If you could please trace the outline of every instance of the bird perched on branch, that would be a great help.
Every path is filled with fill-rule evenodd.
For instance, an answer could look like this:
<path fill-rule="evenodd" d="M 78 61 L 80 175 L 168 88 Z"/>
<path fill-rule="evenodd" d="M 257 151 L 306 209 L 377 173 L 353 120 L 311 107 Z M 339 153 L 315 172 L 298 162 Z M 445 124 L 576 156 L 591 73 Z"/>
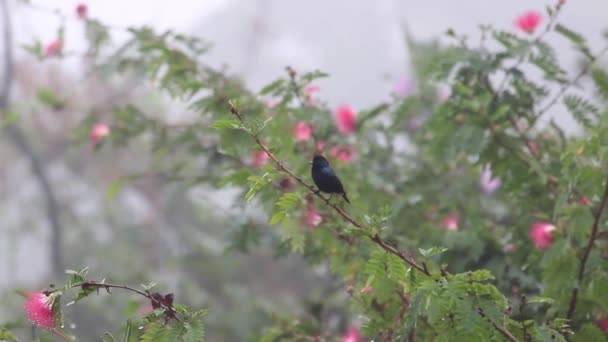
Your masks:
<path fill-rule="evenodd" d="M 320 191 L 331 194 L 335 193 L 340 194 L 350 204 L 349 200 L 341 182 L 330 165 L 327 159 L 320 155 L 315 155 L 313 159 L 311 172 L 314 183 L 318 188 L 317 193 Z"/>

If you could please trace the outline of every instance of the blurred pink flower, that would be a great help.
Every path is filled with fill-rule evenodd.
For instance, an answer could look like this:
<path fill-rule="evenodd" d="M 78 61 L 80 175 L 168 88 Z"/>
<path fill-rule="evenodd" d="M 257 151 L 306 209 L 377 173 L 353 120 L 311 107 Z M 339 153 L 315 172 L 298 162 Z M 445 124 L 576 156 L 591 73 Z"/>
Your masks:
<path fill-rule="evenodd" d="M 269 158 L 268 154 L 265 151 L 261 150 L 257 150 L 253 152 L 253 166 L 258 167 L 260 167 L 264 165 L 268 162 Z"/>
<path fill-rule="evenodd" d="M 320 88 L 316 85 L 312 84 L 310 84 L 305 87 L 304 91 L 305 95 L 305 101 L 308 106 L 312 106 L 314 105 L 316 101 L 313 97 L 314 93 L 320 91 Z"/>
<path fill-rule="evenodd" d="M 320 140 L 316 142 L 316 148 L 317 152 L 321 152 L 324 148 L 326 144 L 326 141 L 322 140 Z"/>
<path fill-rule="evenodd" d="M 553 232 L 556 228 L 552 223 L 543 221 L 535 221 L 532 225 L 529 235 L 530 238 L 533 242 L 536 248 L 543 250 L 548 248 L 552 244 L 553 240 Z"/>
<path fill-rule="evenodd" d="M 520 29 L 530 34 L 533 33 L 541 21 L 542 19 L 542 14 L 537 11 L 530 10 L 530 11 L 525 12 L 516 18 L 515 22 L 515 26 Z"/>
<path fill-rule="evenodd" d="M 96 123 L 92 128 L 90 132 L 89 138 L 90 142 L 93 146 L 95 146 L 104 138 L 110 134 L 110 128 L 107 124 L 103 123 Z"/>
<path fill-rule="evenodd" d="M 581 196 L 578 200 L 577 202 L 582 205 L 586 206 L 590 206 L 592 203 L 591 199 L 587 196 Z"/>
<path fill-rule="evenodd" d="M 308 203 L 306 212 L 304 218 L 304 223 L 308 226 L 312 228 L 314 228 L 318 226 L 322 221 L 322 217 L 319 213 L 313 202 L 312 201 Z"/>
<path fill-rule="evenodd" d="M 599 328 L 605 332 L 608 333 L 608 317 L 604 317 L 602 318 L 601 318 L 596 321 Z"/>
<path fill-rule="evenodd" d="M 364 287 L 359 291 L 364 294 L 366 293 L 369 293 L 373 291 L 373 286 L 369 285 L 368 285 Z"/>
<path fill-rule="evenodd" d="M 350 327 L 349 327 L 346 333 L 342 338 L 342 342 L 362 342 L 364 341 L 360 333 L 359 328 L 355 327 L 356 326 L 352 326 Z"/>
<path fill-rule="evenodd" d="M 79 3 L 76 8 L 76 10 L 77 16 L 81 19 L 85 19 L 87 16 L 88 7 L 87 6 L 85 3 Z"/>
<path fill-rule="evenodd" d="M 301 121 L 297 121 L 295 125 L 294 134 L 296 141 L 304 141 L 308 140 L 312 137 L 313 131 L 313 127 L 309 124 Z"/>
<path fill-rule="evenodd" d="M 482 172 L 480 179 L 480 186 L 483 192 L 488 195 L 494 193 L 501 185 L 501 179 L 498 177 L 493 178 L 492 172 L 490 164 L 486 164 Z"/>
<path fill-rule="evenodd" d="M 335 118 L 336 124 L 338 131 L 344 134 L 348 134 L 354 132 L 356 128 L 356 117 L 357 115 L 355 111 L 350 105 L 346 104 L 341 104 L 337 109 L 335 113 Z"/>
<path fill-rule="evenodd" d="M 35 325 L 41 328 L 54 329 L 55 327 L 55 319 L 52 308 L 53 304 L 53 298 L 41 292 L 28 292 L 24 306 L 28 319 Z"/>
<path fill-rule="evenodd" d="M 404 97 L 410 95 L 414 89 L 415 83 L 410 79 L 406 77 L 402 77 L 397 80 L 397 81 L 394 86 L 394 91 L 395 95 L 402 97 Z"/>
<path fill-rule="evenodd" d="M 531 140 L 527 142 L 528 150 L 529 148 L 530 153 L 534 155 L 538 154 L 539 150 L 538 145 L 535 140 Z"/>
<path fill-rule="evenodd" d="M 56 56 L 61 54 L 63 43 L 60 39 L 56 38 L 48 43 L 45 48 L 45 55 L 48 56 Z"/>
<path fill-rule="evenodd" d="M 335 157 L 345 162 L 349 162 L 353 161 L 356 155 L 356 152 L 352 146 L 346 145 L 337 145 L 330 148 L 330 154 Z"/>
<path fill-rule="evenodd" d="M 458 230 L 459 226 L 459 219 L 457 215 L 452 213 L 448 214 L 442 219 L 441 224 L 442 225 L 448 230 Z"/>

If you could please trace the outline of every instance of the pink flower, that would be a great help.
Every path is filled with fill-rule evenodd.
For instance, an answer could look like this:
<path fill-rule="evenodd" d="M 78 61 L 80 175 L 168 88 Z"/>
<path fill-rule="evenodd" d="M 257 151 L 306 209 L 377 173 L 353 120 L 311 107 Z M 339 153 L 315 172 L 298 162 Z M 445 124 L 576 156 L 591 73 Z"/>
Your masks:
<path fill-rule="evenodd" d="M 592 203 L 591 199 L 587 196 L 581 196 L 578 200 L 577 202 L 582 205 L 586 206 L 590 206 Z"/>
<path fill-rule="evenodd" d="M 356 155 L 356 153 L 353 147 L 348 145 L 337 145 L 330 148 L 330 154 L 335 157 L 345 162 L 352 162 Z"/>
<path fill-rule="evenodd" d="M 352 327 L 349 327 L 346 333 L 342 338 L 342 342 L 362 342 L 363 340 L 360 334 L 360 332 L 358 328 L 354 326 L 350 326 Z"/>
<path fill-rule="evenodd" d="M 253 166 L 258 167 L 260 167 L 264 165 L 268 162 L 269 158 L 268 154 L 265 151 L 261 150 L 255 150 L 253 154 Z"/>
<path fill-rule="evenodd" d="M 296 141 L 304 141 L 308 140 L 312 137 L 313 131 L 313 127 L 309 124 L 301 121 L 297 121 L 295 125 L 294 134 Z"/>
<path fill-rule="evenodd" d="M 60 39 L 56 38 L 47 44 L 45 48 L 45 55 L 48 56 L 57 56 L 61 54 L 63 43 Z"/>
<path fill-rule="evenodd" d="M 91 129 L 89 138 L 90 142 L 93 146 L 95 146 L 104 138 L 110 134 L 110 128 L 107 124 L 103 123 L 96 123 Z"/>
<path fill-rule="evenodd" d="M 480 186 L 483 192 L 488 195 L 494 193 L 501 185 L 501 179 L 498 177 L 493 178 L 490 164 L 485 164 L 480 180 Z"/>
<path fill-rule="evenodd" d="M 407 95 L 411 94 L 414 89 L 415 83 L 411 80 L 405 77 L 401 77 L 396 82 L 394 87 L 394 91 L 395 95 L 402 97 L 409 96 Z"/>
<path fill-rule="evenodd" d="M 527 142 L 528 150 L 529 148 L 530 153 L 534 155 L 538 154 L 539 150 L 538 145 L 535 140 L 531 140 Z"/>
<path fill-rule="evenodd" d="M 317 152 L 321 152 L 324 148 L 326 144 L 326 141 L 320 140 L 316 142 L 316 148 Z"/>
<path fill-rule="evenodd" d="M 314 228 L 318 226 L 322 221 L 322 217 L 319 213 L 314 204 L 311 200 L 307 206 L 307 210 L 304 217 L 304 223 L 308 226 L 312 228 Z"/>
<path fill-rule="evenodd" d="M 368 285 L 364 287 L 359 291 L 364 294 L 366 293 L 369 293 L 373 291 L 373 286 L 369 285 Z"/>
<path fill-rule="evenodd" d="M 448 230 L 458 230 L 459 224 L 459 219 L 457 215 L 455 214 L 448 214 L 442 219 L 441 224 Z"/>
<path fill-rule="evenodd" d="M 597 322 L 598 327 L 605 332 L 607 332 L 608 334 L 608 317 L 605 317 L 598 319 Z"/>
<path fill-rule="evenodd" d="M 310 84 L 305 87 L 304 91 L 305 95 L 305 101 L 308 106 L 312 106 L 314 105 L 316 101 L 313 97 L 313 93 L 320 91 L 320 88 L 316 85 Z"/>
<path fill-rule="evenodd" d="M 534 32 L 537 27 L 542 19 L 542 15 L 539 11 L 531 11 L 524 12 L 524 13 L 517 17 L 515 21 L 515 26 L 520 29 L 530 34 Z"/>
<path fill-rule="evenodd" d="M 54 329 L 55 327 L 55 317 L 52 309 L 53 303 L 53 298 L 51 295 L 47 295 L 41 292 L 28 292 L 24 306 L 28 319 L 35 325 L 41 328 Z"/>
<path fill-rule="evenodd" d="M 88 7 L 87 6 L 85 3 L 79 3 L 76 8 L 76 10 L 77 16 L 81 19 L 85 19 L 87 16 Z"/>
<path fill-rule="evenodd" d="M 351 106 L 347 104 L 341 104 L 337 109 L 335 114 L 335 118 L 336 124 L 338 131 L 344 134 L 349 134 L 354 132 L 356 128 L 356 118 L 357 114 Z"/>
<path fill-rule="evenodd" d="M 543 250 L 548 248 L 552 244 L 553 240 L 553 232 L 556 228 L 552 223 L 543 221 L 537 221 L 532 224 L 532 227 L 529 233 L 529 237 L 533 242 L 536 248 Z"/>

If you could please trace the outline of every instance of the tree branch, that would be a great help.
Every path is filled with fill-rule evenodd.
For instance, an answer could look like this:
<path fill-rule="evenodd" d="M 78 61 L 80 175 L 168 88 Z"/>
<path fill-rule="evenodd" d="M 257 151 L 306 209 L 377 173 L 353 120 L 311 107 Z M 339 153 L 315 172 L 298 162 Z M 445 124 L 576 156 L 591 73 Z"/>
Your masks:
<path fill-rule="evenodd" d="M 156 293 L 151 293 L 148 291 L 144 291 L 125 285 L 114 284 L 106 283 L 102 283 L 88 280 L 90 281 L 86 281 L 72 285 L 71 287 L 79 287 L 84 290 L 88 288 L 105 289 L 109 294 L 111 288 L 120 289 L 126 290 L 137 294 L 147 298 L 151 301 L 151 303 L 163 308 L 167 314 L 169 312 L 170 317 L 180 322 L 183 322 L 175 314 L 175 310 L 172 305 L 168 305 L 158 298 L 153 295 Z"/>
<path fill-rule="evenodd" d="M 486 319 L 491 323 L 495 330 L 499 332 L 506 338 L 510 341 L 513 342 L 519 342 L 519 340 L 513 335 L 504 327 L 502 327 L 497 324 L 487 316 L 481 307 L 478 307 L 478 312 L 480 316 Z"/>
<path fill-rule="evenodd" d="M 337 212 L 341 216 L 355 227 L 363 229 L 365 227 L 350 216 L 341 208 L 335 204 L 331 203 L 328 198 L 325 197 L 318 192 L 310 185 L 284 166 L 284 164 L 277 159 L 262 142 L 260 138 L 256 134 L 252 134 L 252 136 L 263 151 L 268 155 L 281 171 L 289 175 L 299 183 L 325 202 Z M 387 252 L 395 255 L 408 264 L 419 271 L 428 276 L 432 275 L 427 268 L 420 265 L 415 261 L 404 254 L 396 247 L 385 241 L 377 234 L 366 234 L 367 237 L 382 248 Z M 242 115 L 232 102 L 229 103 L 230 112 L 236 116 L 241 123 L 245 123 L 244 119 Z"/>
<path fill-rule="evenodd" d="M 61 246 L 62 229 L 60 223 L 59 206 L 43 165 L 22 130 L 16 125 L 12 123 L 5 126 L 5 130 L 9 138 L 22 154 L 26 156 L 30 159 L 31 169 L 40 187 L 45 199 L 47 216 L 52 232 L 51 237 L 51 258 L 52 268 L 55 274 L 59 274 L 63 272 L 63 260 Z M 13 78 L 13 67 L 12 63 L 13 55 L 11 22 L 8 10 L 7 0 L 3 0 L 1 4 L 3 12 L 4 50 L 4 73 L 2 81 L 2 87 L 0 91 L 0 111 L 4 117 L 9 108 L 10 95 Z"/>
<path fill-rule="evenodd" d="M 577 276 L 577 283 L 573 289 L 571 295 L 567 317 L 570 321 L 573 318 L 577 303 L 578 289 L 583 280 L 587 261 L 589 257 L 591 250 L 598 235 L 601 217 L 605 208 L 608 203 L 608 179 L 607 179 L 602 199 L 599 207 L 596 211 L 594 217 L 591 234 L 589 238 L 588 243 L 584 251 L 581 259 Z"/>

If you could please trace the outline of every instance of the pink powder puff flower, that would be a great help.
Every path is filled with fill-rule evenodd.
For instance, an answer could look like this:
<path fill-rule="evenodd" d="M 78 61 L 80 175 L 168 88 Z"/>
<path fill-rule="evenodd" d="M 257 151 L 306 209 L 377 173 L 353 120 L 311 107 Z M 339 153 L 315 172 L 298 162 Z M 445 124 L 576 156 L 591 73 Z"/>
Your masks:
<path fill-rule="evenodd" d="M 110 133 L 110 128 L 107 124 L 103 123 L 96 123 L 92 128 L 90 132 L 89 138 L 90 142 L 93 146 L 96 146 L 103 138 L 107 137 Z"/>
<path fill-rule="evenodd" d="M 543 221 L 537 221 L 532 224 L 531 230 L 529 232 L 529 237 L 533 242 L 536 248 L 543 250 L 549 248 L 553 241 L 553 233 L 556 228 L 552 223 Z"/>
<path fill-rule="evenodd" d="M 310 124 L 300 121 L 299 121 L 295 123 L 294 134 L 296 141 L 305 141 L 309 140 L 312 136 L 313 132 L 313 128 Z"/>
<path fill-rule="evenodd" d="M 316 85 L 312 84 L 308 84 L 304 89 L 305 99 L 306 104 L 309 106 L 313 106 L 316 102 L 316 101 L 313 97 L 314 93 L 320 91 L 320 88 Z"/>
<path fill-rule="evenodd" d="M 345 162 L 349 162 L 353 161 L 356 156 L 356 152 L 355 150 L 352 146 L 346 145 L 337 145 L 330 148 L 330 154 L 335 157 Z"/>
<path fill-rule="evenodd" d="M 359 328 L 355 327 L 356 326 L 352 326 L 350 327 L 349 327 L 346 333 L 342 338 L 342 342 L 362 342 L 363 340 L 360 333 Z"/>
<path fill-rule="evenodd" d="M 515 26 L 520 29 L 528 33 L 528 34 L 532 34 L 540 23 L 542 19 L 542 15 L 540 12 L 531 10 L 524 13 L 517 17 L 515 21 Z"/>
<path fill-rule="evenodd" d="M 457 215 L 455 214 L 448 214 L 442 219 L 441 224 L 448 230 L 458 230 L 459 226 L 459 219 Z"/>
<path fill-rule="evenodd" d="M 265 151 L 261 150 L 257 150 L 253 152 L 253 166 L 258 167 L 260 167 L 264 165 L 269 161 L 269 157 L 267 153 Z"/>
<path fill-rule="evenodd" d="M 357 114 L 351 106 L 347 104 L 342 104 L 336 109 L 335 116 L 336 126 L 339 132 L 345 134 L 349 134 L 354 132 L 356 128 L 356 118 Z"/>
<path fill-rule="evenodd" d="M 323 221 L 322 217 L 319 213 L 319 212 L 312 202 L 308 202 L 307 208 L 306 212 L 304 216 L 304 223 L 308 226 L 312 228 L 314 228 L 318 226 Z"/>
<path fill-rule="evenodd" d="M 45 50 L 45 55 L 48 57 L 53 56 L 57 56 L 61 54 L 63 43 L 60 39 L 56 38 L 51 41 L 46 45 Z"/>
<path fill-rule="evenodd" d="M 76 11 L 77 15 L 80 19 L 84 19 L 87 17 L 88 7 L 85 3 L 79 3 L 76 8 Z"/>
<path fill-rule="evenodd" d="M 53 312 L 53 296 L 40 292 L 28 292 L 24 306 L 28 319 L 35 325 L 41 328 L 51 329 L 55 329 L 55 316 Z"/>
<path fill-rule="evenodd" d="M 493 178 L 491 167 L 490 164 L 486 164 L 483 169 L 482 174 L 480 178 L 480 186 L 483 192 L 488 195 L 494 193 L 501 185 L 501 180 L 498 176 Z"/>

